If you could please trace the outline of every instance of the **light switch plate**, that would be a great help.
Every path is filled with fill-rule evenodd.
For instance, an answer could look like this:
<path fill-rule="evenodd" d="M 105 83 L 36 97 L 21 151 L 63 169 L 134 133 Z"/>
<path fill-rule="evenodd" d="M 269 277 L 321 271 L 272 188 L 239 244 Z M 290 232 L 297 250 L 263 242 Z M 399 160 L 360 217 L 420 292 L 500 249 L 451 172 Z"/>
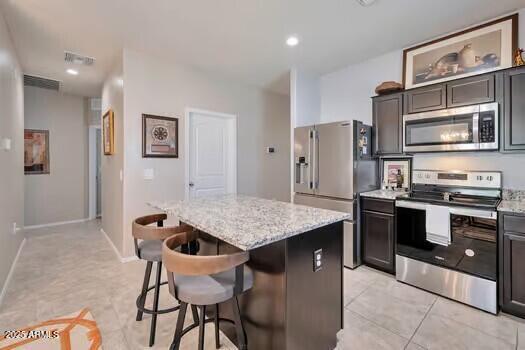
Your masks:
<path fill-rule="evenodd" d="M 7 151 L 11 150 L 11 139 L 7 138 L 3 138 L 1 141 L 0 149 Z"/>
<path fill-rule="evenodd" d="M 154 169 L 150 168 L 143 170 L 143 178 L 146 180 L 153 180 L 154 178 Z"/>

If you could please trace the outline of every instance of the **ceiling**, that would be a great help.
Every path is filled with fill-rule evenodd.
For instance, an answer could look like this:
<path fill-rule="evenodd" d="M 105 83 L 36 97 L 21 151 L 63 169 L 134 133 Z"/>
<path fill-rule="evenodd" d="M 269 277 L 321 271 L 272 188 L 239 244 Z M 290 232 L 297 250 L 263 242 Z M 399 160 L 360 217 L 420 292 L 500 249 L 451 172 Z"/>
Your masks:
<path fill-rule="evenodd" d="M 288 72 L 292 66 L 316 74 L 325 74 L 354 63 L 495 17 L 525 6 L 525 0 L 379 0 L 371 7 L 362 7 L 354 0 L 149 0 L 0 0 L 0 4 L 14 40 L 24 72 L 62 81 L 62 91 L 85 96 L 99 96 L 102 82 L 123 48 L 130 48 L 179 62 L 216 75 L 288 94 Z M 67 65 L 63 56 L 65 50 L 97 58 L 93 67 L 79 67 L 80 74 L 76 77 L 66 74 Z M 302 42 L 293 48 L 285 46 L 285 38 L 291 34 L 297 34 Z"/>

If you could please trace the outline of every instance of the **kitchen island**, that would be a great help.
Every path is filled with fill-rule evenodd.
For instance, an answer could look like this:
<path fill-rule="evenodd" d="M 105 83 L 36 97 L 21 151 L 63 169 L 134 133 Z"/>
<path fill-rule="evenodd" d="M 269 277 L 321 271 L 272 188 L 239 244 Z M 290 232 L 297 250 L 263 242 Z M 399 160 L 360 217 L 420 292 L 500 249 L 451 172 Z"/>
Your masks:
<path fill-rule="evenodd" d="M 343 327 L 343 220 L 348 219 L 348 214 L 271 200 L 239 195 L 226 195 L 175 202 L 156 202 L 151 205 L 177 217 L 181 221 L 205 233 L 199 242 L 199 254 L 207 255 L 229 253 L 241 250 L 250 252 L 249 266 L 254 274 L 254 286 L 239 299 L 249 349 L 269 349 L 304 350 L 333 349 L 336 345 L 336 333 Z M 220 328 L 231 339 L 235 341 L 235 332 L 229 323 L 223 323 Z M 229 305 L 220 305 L 220 317 L 231 318 Z M 320 255 L 320 267 L 316 262 Z"/>

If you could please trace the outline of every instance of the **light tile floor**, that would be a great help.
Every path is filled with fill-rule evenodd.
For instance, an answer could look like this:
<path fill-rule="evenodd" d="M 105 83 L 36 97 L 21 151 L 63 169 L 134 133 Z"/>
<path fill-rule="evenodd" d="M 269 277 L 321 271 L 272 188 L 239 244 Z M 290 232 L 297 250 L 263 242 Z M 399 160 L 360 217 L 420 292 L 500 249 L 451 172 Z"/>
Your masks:
<path fill-rule="evenodd" d="M 147 349 L 150 319 L 146 314 L 142 322 L 135 322 L 136 309 L 135 301 L 140 289 L 144 272 L 145 262 L 137 261 L 124 264 L 120 263 L 100 230 L 100 222 L 93 221 L 86 223 L 30 231 L 12 280 L 0 309 L 0 332 L 73 312 L 85 307 L 90 308 L 101 329 L 104 350 L 124 350 Z M 525 321 L 505 315 L 494 316 L 395 281 L 394 277 L 366 267 L 360 267 L 355 270 L 345 269 L 345 328 L 340 337 L 337 350 L 362 349 L 514 349 L 525 350 Z M 177 312 L 159 316 L 156 345 L 152 349 L 167 349 L 172 338 Z M 197 329 L 184 337 L 181 349 L 197 349 Z M 214 349 L 213 327 L 210 323 L 206 329 L 206 349 Z M 164 288 L 161 293 L 161 307 L 175 305 L 171 297 Z M 236 349 L 226 337 L 221 336 L 222 349 Z M 187 323 L 193 321 L 188 314 Z"/>
<path fill-rule="evenodd" d="M 104 350 L 122 350 L 149 349 L 148 345 L 150 324 L 150 316 L 145 314 L 142 322 L 136 322 L 136 299 L 141 289 L 145 266 L 144 261 L 135 261 L 123 264 L 119 261 L 106 239 L 100 231 L 100 224 L 97 220 L 92 222 L 41 229 L 28 232 L 26 241 L 4 300 L 0 308 L 0 332 L 24 326 L 74 312 L 88 306 L 101 329 Z M 160 315 L 157 324 L 156 344 L 152 349 L 167 349 L 172 340 L 178 312 L 168 314 Z M 195 329 L 183 338 L 181 349 L 197 349 L 198 330 Z M 170 307 L 176 305 L 175 301 L 169 294 L 166 285 L 161 290 L 160 307 Z M 206 348 L 215 349 L 213 323 L 206 326 Z M 222 349 L 233 349 L 237 348 L 222 334 L 221 339 Z M 192 323 L 191 312 L 185 317 L 188 324 Z M 151 305 L 153 292 L 147 302 Z M 153 269 L 151 284 L 155 282 Z"/>
<path fill-rule="evenodd" d="M 393 276 L 363 266 L 353 270 L 345 269 L 344 291 L 345 295 L 345 328 L 340 337 L 338 349 L 442 349 L 446 350 L 459 349 L 514 349 L 525 350 L 525 320 L 501 313 L 495 316 L 396 281 Z"/>

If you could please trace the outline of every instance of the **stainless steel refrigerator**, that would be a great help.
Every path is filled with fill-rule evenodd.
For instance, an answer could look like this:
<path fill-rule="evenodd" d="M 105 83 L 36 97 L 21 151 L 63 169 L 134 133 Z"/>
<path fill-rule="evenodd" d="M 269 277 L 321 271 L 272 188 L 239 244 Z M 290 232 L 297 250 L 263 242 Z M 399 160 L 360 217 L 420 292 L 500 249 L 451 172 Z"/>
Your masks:
<path fill-rule="evenodd" d="M 379 188 L 377 160 L 372 155 L 372 128 L 358 121 L 345 121 L 335 123 L 321 124 L 296 128 L 294 132 L 294 157 L 295 161 L 294 182 L 294 203 L 351 213 L 352 219 L 344 222 L 344 265 L 353 269 L 361 264 L 361 243 L 359 221 L 359 193 Z"/>

